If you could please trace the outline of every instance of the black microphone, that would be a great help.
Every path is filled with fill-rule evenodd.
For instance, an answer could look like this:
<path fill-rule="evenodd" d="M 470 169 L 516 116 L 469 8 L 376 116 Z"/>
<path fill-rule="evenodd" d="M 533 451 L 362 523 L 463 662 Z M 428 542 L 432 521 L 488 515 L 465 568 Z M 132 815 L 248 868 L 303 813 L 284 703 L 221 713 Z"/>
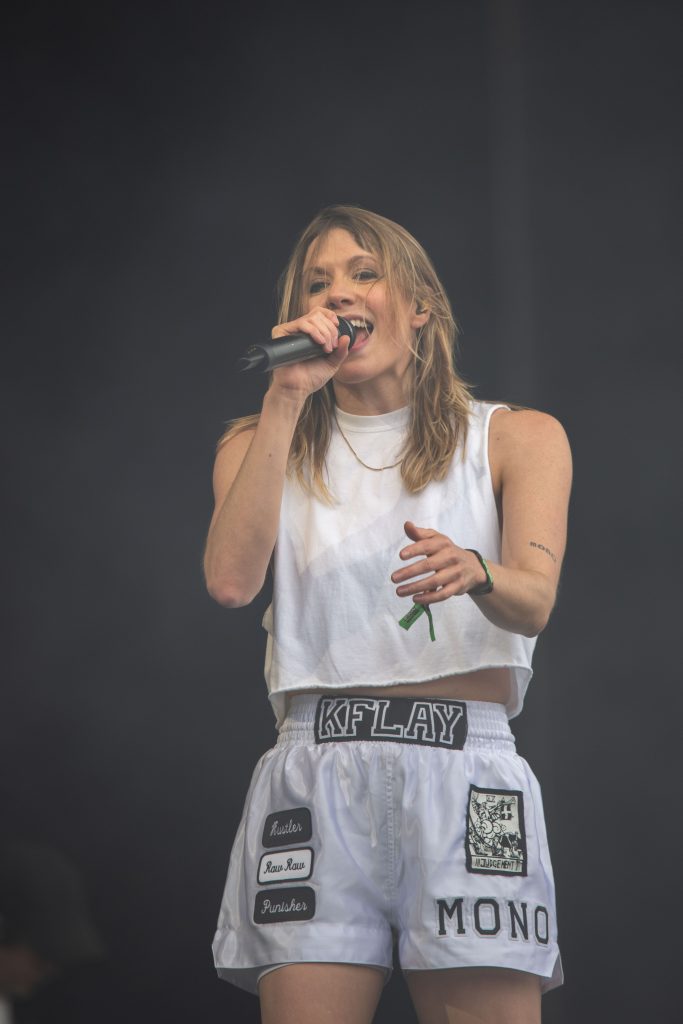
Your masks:
<path fill-rule="evenodd" d="M 250 346 L 236 363 L 236 369 L 242 371 L 254 370 L 268 371 L 281 366 L 327 355 L 319 344 L 314 341 L 305 332 L 281 337 L 262 344 Z M 355 328 L 346 318 L 338 317 L 338 337 L 350 336 L 349 351 L 355 342 Z"/>

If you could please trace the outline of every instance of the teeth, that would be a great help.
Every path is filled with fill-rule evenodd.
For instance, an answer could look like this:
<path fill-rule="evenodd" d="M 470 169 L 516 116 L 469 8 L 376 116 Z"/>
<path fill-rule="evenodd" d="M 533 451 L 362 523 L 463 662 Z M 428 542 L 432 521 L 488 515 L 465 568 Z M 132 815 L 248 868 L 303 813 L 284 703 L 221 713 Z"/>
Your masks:
<path fill-rule="evenodd" d="M 362 319 L 358 318 L 351 318 L 349 321 L 354 327 L 366 330 L 369 332 L 372 330 L 372 325 L 368 322 Z"/>

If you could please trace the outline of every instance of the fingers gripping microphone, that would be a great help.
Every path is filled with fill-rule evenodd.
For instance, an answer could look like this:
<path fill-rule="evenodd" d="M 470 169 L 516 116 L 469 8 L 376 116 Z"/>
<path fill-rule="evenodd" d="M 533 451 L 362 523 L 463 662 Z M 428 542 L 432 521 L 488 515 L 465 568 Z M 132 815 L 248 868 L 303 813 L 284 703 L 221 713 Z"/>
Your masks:
<path fill-rule="evenodd" d="M 236 364 L 236 369 L 242 371 L 256 370 L 265 372 L 286 365 L 326 355 L 319 344 L 312 340 L 308 334 L 298 333 L 271 340 L 263 344 L 250 346 Z M 353 345 L 355 340 L 355 329 L 348 319 L 339 316 L 338 337 L 350 336 L 349 351 Z"/>

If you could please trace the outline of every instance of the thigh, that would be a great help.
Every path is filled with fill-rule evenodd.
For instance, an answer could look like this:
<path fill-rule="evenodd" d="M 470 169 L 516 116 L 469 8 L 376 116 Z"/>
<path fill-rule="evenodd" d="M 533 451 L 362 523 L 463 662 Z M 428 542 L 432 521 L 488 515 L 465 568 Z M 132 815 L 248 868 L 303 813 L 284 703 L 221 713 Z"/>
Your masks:
<path fill-rule="evenodd" d="M 541 1024 L 541 990 L 539 977 L 525 972 L 500 968 L 457 968 L 459 969 L 409 971 L 404 975 L 420 1024 Z"/>
<path fill-rule="evenodd" d="M 333 1024 L 371 1024 L 385 982 L 385 972 L 379 968 L 335 963 L 302 963 L 286 965 L 265 975 L 259 984 L 262 1024 Z"/>

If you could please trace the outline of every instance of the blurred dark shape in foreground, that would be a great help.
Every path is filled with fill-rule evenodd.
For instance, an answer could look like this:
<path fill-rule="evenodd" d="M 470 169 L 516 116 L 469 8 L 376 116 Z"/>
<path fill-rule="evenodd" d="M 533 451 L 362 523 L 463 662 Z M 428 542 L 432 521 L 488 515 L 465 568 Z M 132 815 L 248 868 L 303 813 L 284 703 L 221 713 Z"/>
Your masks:
<path fill-rule="evenodd" d="M 80 875 L 74 865 L 56 850 L 24 841 L 0 842 L 0 1024 L 71 1024 L 104 1019 L 101 1006 L 112 1003 L 113 987 L 109 978 L 103 941 L 91 920 Z"/>

